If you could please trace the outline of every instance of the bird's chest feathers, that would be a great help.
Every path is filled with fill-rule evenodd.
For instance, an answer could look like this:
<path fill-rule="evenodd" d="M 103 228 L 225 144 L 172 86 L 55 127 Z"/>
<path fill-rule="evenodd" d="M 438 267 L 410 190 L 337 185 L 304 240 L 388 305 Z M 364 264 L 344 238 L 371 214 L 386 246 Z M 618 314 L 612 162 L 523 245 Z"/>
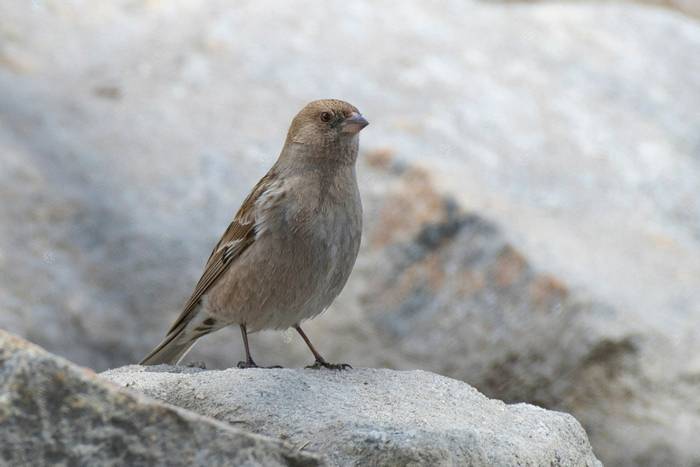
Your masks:
<path fill-rule="evenodd" d="M 348 200 L 340 201 L 326 192 L 325 196 L 317 198 L 314 202 L 293 204 L 287 215 L 287 226 L 291 235 L 295 237 L 300 244 L 306 244 L 315 249 L 333 249 L 344 246 L 352 228 L 354 212 L 352 204 Z"/>
<path fill-rule="evenodd" d="M 355 248 L 354 242 L 359 241 L 359 232 L 361 228 L 361 210 L 356 182 L 353 177 L 349 182 L 331 178 L 306 179 L 303 186 L 297 185 L 293 189 L 289 189 L 285 195 L 287 201 L 280 216 L 275 216 L 281 223 L 271 229 L 299 254 L 312 256 L 311 260 L 316 259 L 320 261 L 334 261 L 339 255 L 349 253 Z"/>

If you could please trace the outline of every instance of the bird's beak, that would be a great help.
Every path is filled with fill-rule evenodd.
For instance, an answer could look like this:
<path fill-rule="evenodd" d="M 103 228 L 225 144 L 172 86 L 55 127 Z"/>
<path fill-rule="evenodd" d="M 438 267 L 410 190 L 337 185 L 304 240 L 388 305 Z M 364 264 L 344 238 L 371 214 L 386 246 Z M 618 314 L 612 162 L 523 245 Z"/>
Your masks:
<path fill-rule="evenodd" d="M 353 112 L 350 116 L 344 119 L 341 124 L 341 133 L 357 134 L 370 123 L 358 112 Z"/>

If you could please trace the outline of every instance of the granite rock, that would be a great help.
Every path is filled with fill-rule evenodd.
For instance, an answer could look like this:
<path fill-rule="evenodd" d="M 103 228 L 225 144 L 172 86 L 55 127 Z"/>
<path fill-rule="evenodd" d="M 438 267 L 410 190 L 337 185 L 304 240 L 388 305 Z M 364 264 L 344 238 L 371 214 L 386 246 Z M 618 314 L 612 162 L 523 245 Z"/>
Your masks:
<path fill-rule="evenodd" d="M 0 449 L 0 465 L 24 467 L 92 465 L 97 466 L 231 466 L 320 466 L 322 462 L 319 457 L 301 452 L 279 441 L 248 433 L 221 422 L 175 407 L 155 401 L 128 390 L 124 390 L 95 375 L 92 371 L 76 366 L 4 331 L 0 331 L 0 435 L 2 442 Z"/>
<path fill-rule="evenodd" d="M 549 411 L 526 404 L 509 405 L 487 398 L 465 383 L 422 371 L 398 371 L 379 369 L 358 369 L 345 371 L 288 369 L 232 369 L 220 371 L 161 366 L 150 367 L 128 366 L 104 372 L 103 376 L 119 384 L 164 401 L 263 435 L 282 438 L 304 449 L 326 455 L 331 465 L 366 465 L 389 466 L 409 465 L 536 466 L 601 466 L 593 454 L 584 431 L 575 419 L 567 414 Z"/>

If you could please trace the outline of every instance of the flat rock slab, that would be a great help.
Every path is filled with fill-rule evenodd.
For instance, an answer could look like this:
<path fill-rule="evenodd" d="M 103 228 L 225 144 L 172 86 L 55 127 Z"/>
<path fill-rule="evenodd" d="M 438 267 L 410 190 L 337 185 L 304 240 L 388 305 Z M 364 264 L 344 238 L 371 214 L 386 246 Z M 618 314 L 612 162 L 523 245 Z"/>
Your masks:
<path fill-rule="evenodd" d="M 301 453 L 284 443 L 245 432 L 218 421 L 158 402 L 122 389 L 96 376 L 92 371 L 81 368 L 48 353 L 33 344 L 0 330 L 0 465 L 5 466 L 261 466 L 315 466 L 323 464 L 320 459 L 310 454 Z"/>
<path fill-rule="evenodd" d="M 306 451 L 314 451 L 326 455 L 332 465 L 453 465 L 490 466 L 539 465 L 558 466 L 601 466 L 595 457 L 582 427 L 572 416 L 524 404 L 509 405 L 486 397 L 465 383 L 423 371 L 398 371 L 379 369 L 358 369 L 345 371 L 286 369 L 233 369 L 213 371 L 167 366 L 128 366 L 101 373 L 108 379 L 161 400 L 260 434 L 284 439 Z"/>

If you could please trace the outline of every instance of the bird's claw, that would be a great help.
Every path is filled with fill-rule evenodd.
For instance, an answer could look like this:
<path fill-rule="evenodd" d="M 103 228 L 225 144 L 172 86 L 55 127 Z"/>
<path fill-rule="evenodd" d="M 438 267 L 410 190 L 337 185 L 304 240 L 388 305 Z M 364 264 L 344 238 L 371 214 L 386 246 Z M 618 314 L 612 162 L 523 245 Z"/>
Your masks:
<path fill-rule="evenodd" d="M 186 367 L 191 368 L 196 368 L 205 370 L 206 369 L 206 365 L 205 362 L 201 361 L 194 361 L 187 364 Z"/>
<path fill-rule="evenodd" d="M 237 364 L 237 368 L 241 369 L 254 368 L 258 368 L 257 364 L 254 363 L 256 362 L 250 361 L 239 361 Z"/>
<path fill-rule="evenodd" d="M 256 363 L 252 362 L 247 362 L 241 361 L 237 363 L 237 368 L 242 369 L 252 368 L 271 369 L 280 369 L 284 367 L 277 365 L 265 367 L 259 367 Z"/>
<path fill-rule="evenodd" d="M 352 369 L 352 366 L 346 363 L 342 363 L 336 364 L 323 361 L 317 361 L 313 364 L 305 367 L 305 368 L 310 369 L 319 369 L 324 368 L 332 370 L 338 370 L 340 371 L 345 370 Z"/>

